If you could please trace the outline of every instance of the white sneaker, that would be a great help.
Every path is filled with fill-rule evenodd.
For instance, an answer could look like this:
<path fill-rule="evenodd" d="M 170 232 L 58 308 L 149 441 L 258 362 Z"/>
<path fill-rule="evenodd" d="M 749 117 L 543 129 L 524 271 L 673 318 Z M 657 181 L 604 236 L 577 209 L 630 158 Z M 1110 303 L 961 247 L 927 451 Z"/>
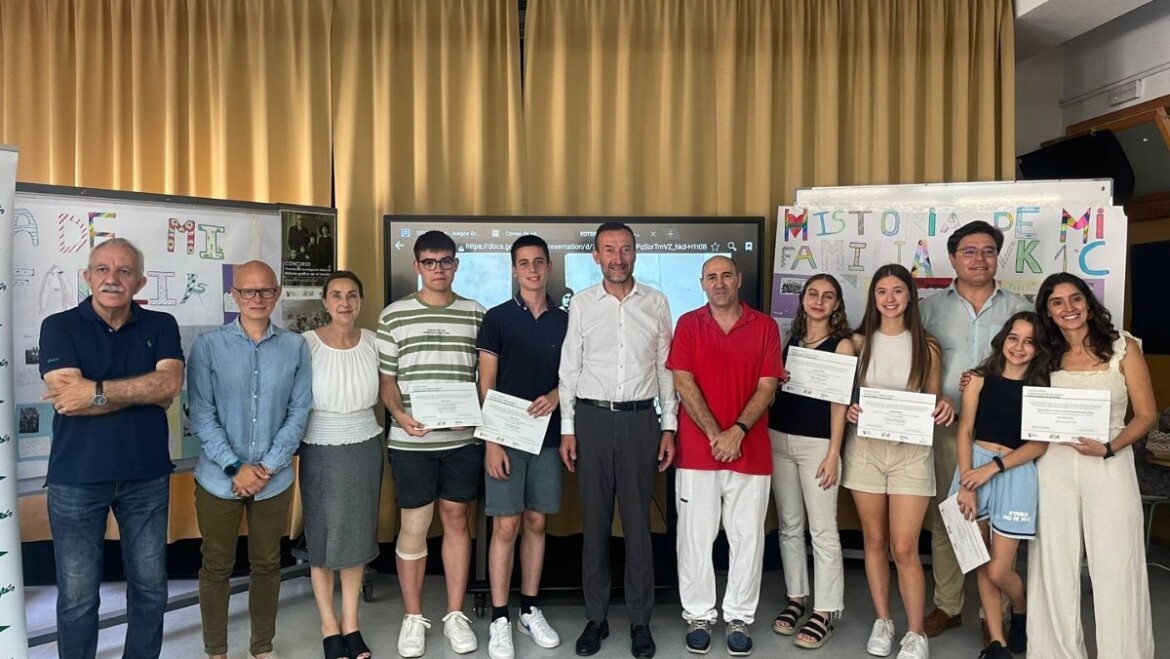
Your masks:
<path fill-rule="evenodd" d="M 501 616 L 492 622 L 489 628 L 489 643 L 488 650 L 490 659 L 514 659 L 515 654 L 512 636 L 512 629 L 509 619 Z"/>
<path fill-rule="evenodd" d="M 281 659 L 274 650 L 266 654 L 265 659 Z M 251 653 L 249 653 L 249 659 L 257 659 L 257 657 Z"/>
<path fill-rule="evenodd" d="M 927 639 L 925 637 L 913 632 L 907 632 L 901 642 L 901 649 L 896 659 L 929 659 L 929 651 Z"/>
<path fill-rule="evenodd" d="M 443 632 L 449 641 L 452 651 L 459 654 L 474 652 L 478 646 L 477 639 L 471 627 L 471 622 L 462 611 L 452 611 L 443 617 L 444 628 Z"/>
<path fill-rule="evenodd" d="M 882 619 L 880 618 L 875 620 L 866 647 L 867 653 L 874 656 L 885 657 L 890 655 L 894 638 L 894 621 L 891 619 Z"/>
<path fill-rule="evenodd" d="M 557 647 L 560 643 L 560 638 L 558 634 L 551 626 L 538 607 L 531 607 L 529 614 L 521 614 L 518 626 L 519 631 L 523 634 L 531 637 L 538 646 L 548 649 Z"/>
<path fill-rule="evenodd" d="M 405 614 L 403 620 L 397 644 L 398 653 L 402 657 L 407 658 L 420 657 L 425 653 L 425 630 L 431 627 L 431 622 L 420 614 Z"/>

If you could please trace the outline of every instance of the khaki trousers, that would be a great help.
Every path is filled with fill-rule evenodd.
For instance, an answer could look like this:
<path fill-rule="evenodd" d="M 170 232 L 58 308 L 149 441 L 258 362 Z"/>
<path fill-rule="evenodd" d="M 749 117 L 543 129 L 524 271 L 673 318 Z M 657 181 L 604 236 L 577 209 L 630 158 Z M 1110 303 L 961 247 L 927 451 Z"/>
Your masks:
<path fill-rule="evenodd" d="M 202 536 L 202 563 L 199 573 L 199 590 L 205 652 L 209 655 L 226 654 L 228 650 L 227 636 L 231 574 L 235 566 L 241 519 L 246 512 L 248 524 L 248 554 L 250 567 L 249 610 L 251 629 L 250 652 L 255 655 L 272 651 L 281 579 L 280 568 L 280 541 L 287 529 L 292 487 L 273 497 L 258 501 L 254 499 L 220 499 L 196 483 L 195 505 L 199 529 Z"/>

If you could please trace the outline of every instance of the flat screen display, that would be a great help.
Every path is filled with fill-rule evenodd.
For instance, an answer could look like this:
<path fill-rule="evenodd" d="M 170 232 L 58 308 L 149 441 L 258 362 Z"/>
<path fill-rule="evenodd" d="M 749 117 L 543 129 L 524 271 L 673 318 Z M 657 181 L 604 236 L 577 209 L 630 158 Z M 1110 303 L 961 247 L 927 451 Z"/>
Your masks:
<path fill-rule="evenodd" d="M 682 314 L 707 303 L 699 283 L 703 261 L 719 253 L 733 258 L 744 277 L 739 298 L 760 310 L 764 251 L 764 219 L 757 217 L 532 217 L 401 216 L 387 215 L 384 219 L 387 303 L 415 292 L 421 284 L 413 266 L 413 247 L 418 236 L 430 230 L 441 230 L 451 236 L 457 245 L 459 264 L 453 288 L 460 295 L 477 300 L 488 309 L 512 297 L 514 289 L 509 248 L 518 236 L 531 233 L 540 236 L 549 244 L 553 268 L 547 292 L 557 304 L 568 309 L 574 294 L 601 282 L 601 271 L 591 255 L 596 227 L 609 220 L 627 223 L 635 233 L 637 248 L 634 276 L 638 282 L 661 290 L 668 298 L 675 323 Z"/>

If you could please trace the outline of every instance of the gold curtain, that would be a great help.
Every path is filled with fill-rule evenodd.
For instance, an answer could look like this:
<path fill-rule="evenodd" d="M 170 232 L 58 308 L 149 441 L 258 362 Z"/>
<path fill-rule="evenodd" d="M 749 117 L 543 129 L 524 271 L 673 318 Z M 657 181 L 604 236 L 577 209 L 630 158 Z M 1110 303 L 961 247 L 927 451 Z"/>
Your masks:
<path fill-rule="evenodd" d="M 515 0 L 6 0 L 0 3 L 0 142 L 20 145 L 23 181 L 247 200 L 338 206 L 340 264 L 361 274 L 370 292 L 360 321 L 372 328 L 383 302 L 381 216 L 386 213 L 629 214 L 771 215 L 800 186 L 1012 178 L 1014 88 L 1013 15 L 1009 0 L 528 0 L 526 20 L 526 76 L 521 96 L 518 14 Z M 192 536 L 189 474 L 173 484 L 172 537 Z M 37 497 L 21 500 L 22 519 L 43 523 L 43 506 Z M 386 540 L 396 520 L 386 483 L 380 536 Z M 575 510 L 576 485 L 565 480 L 565 510 Z M 555 531 L 572 527 L 571 513 L 549 525 Z"/>
<path fill-rule="evenodd" d="M 1014 59 L 1013 12 L 1010 0 L 696 0 L 690 3 L 649 0 L 529 0 L 526 18 L 525 127 L 526 131 L 528 211 L 534 214 L 744 214 L 770 216 L 802 186 L 1011 179 L 1014 172 Z"/>
<path fill-rule="evenodd" d="M 520 93 L 519 17 L 515 0 L 351 0 L 334 6 L 332 33 L 332 91 L 336 200 L 339 216 L 339 263 L 361 275 L 367 293 L 360 318 L 362 326 L 375 328 L 384 297 L 382 234 L 382 214 L 519 214 L 523 212 L 523 148 Z M 396 530 L 396 509 L 387 468 L 379 522 L 379 541 L 389 541 Z M 390 258 L 414 258 L 407 254 Z"/>
<path fill-rule="evenodd" d="M 21 147 L 20 181 L 265 202 L 272 201 L 328 206 L 331 201 L 330 120 L 328 28 L 332 3 L 326 0 L 77 0 L 70 1 L 6 0 L 0 4 L 0 142 Z M 198 537 L 193 511 L 193 477 L 189 472 L 172 478 L 170 529 L 172 538 Z M 44 496 L 21 498 L 22 540 L 49 539 Z M 299 504 L 289 524 L 299 525 Z"/>
<path fill-rule="evenodd" d="M 532 214 L 629 215 L 747 215 L 773 217 L 779 204 L 793 202 L 795 188 L 808 186 L 1011 179 L 1014 173 L 1014 56 L 1013 11 L 1010 0 L 695 0 L 687 3 L 652 0 L 528 0 L 525 31 L 525 105 L 527 209 Z M 841 527 L 858 528 L 852 501 L 842 498 Z M 575 511 L 577 493 L 566 478 L 565 507 Z M 573 521 L 562 517 L 550 522 L 550 530 L 564 531 Z M 666 501 L 660 479 L 655 501 Z M 768 253 L 775 234 L 769 221 Z"/>

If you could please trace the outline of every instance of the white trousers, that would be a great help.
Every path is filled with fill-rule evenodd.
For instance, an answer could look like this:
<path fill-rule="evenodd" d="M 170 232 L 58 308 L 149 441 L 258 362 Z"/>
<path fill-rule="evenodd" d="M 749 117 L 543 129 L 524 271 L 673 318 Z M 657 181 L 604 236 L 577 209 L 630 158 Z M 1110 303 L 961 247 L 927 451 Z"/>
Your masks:
<path fill-rule="evenodd" d="M 727 470 L 714 471 L 678 469 L 675 475 L 678 518 L 677 539 L 680 600 L 685 620 L 717 620 L 716 589 L 712 550 L 722 520 L 730 548 L 729 572 L 722 604 L 724 621 L 740 619 L 751 625 L 758 604 L 762 571 L 764 524 L 768 501 L 769 476 L 743 474 Z"/>
<path fill-rule="evenodd" d="M 838 612 L 844 610 L 844 576 L 842 550 L 837 523 L 838 484 L 825 490 L 821 488 L 816 473 L 829 447 L 828 439 L 807 437 L 770 430 L 774 472 L 770 482 L 780 521 L 779 544 L 787 594 L 789 598 L 807 597 L 812 594 L 815 610 Z M 805 543 L 806 518 L 812 540 L 815 593 L 811 593 Z M 841 464 L 839 460 L 837 477 L 841 477 Z"/>
<path fill-rule="evenodd" d="M 1080 455 L 1071 447 L 1054 444 L 1038 461 L 1039 497 L 1037 538 L 1030 542 L 1028 568 L 1028 659 L 1088 659 L 1081 620 L 1081 561 L 1086 557 L 1092 583 L 1098 659 L 1153 659 L 1155 655 L 1148 576 L 1145 557 L 1142 512 L 1132 450 L 1127 447 L 1108 460 Z"/>

